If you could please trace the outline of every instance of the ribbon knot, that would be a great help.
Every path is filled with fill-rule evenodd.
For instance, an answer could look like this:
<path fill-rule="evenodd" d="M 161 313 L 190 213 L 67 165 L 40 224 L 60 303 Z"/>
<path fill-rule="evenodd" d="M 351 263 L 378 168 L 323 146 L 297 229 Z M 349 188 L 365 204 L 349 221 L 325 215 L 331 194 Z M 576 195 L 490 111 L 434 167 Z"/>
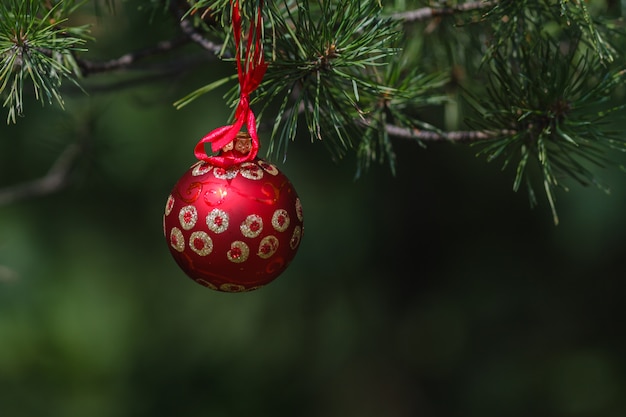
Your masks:
<path fill-rule="evenodd" d="M 239 8 L 239 0 L 231 1 L 233 33 L 235 42 L 237 67 L 240 92 L 239 102 L 235 112 L 235 120 L 233 124 L 217 128 L 206 135 L 199 141 L 195 148 L 194 153 L 197 159 L 207 161 L 214 165 L 225 168 L 242 162 L 254 160 L 258 152 L 259 142 L 256 127 L 256 118 L 250 107 L 250 95 L 261 83 L 267 67 L 264 59 L 262 41 L 262 2 L 259 3 L 256 20 L 251 22 L 249 29 L 246 48 L 242 64 L 241 43 L 242 26 Z M 233 142 L 242 131 L 244 124 L 251 141 L 250 151 L 245 154 L 233 150 L 221 151 L 224 147 Z M 211 143 L 211 151 L 219 154 L 211 156 L 207 155 L 205 148 L 205 143 Z"/>

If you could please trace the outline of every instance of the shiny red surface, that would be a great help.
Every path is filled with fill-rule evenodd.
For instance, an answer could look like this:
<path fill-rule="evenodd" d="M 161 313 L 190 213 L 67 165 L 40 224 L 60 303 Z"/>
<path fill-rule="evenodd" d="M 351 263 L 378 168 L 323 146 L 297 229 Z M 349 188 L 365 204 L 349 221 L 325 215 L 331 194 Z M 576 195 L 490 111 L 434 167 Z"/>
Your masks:
<path fill-rule="evenodd" d="M 216 167 L 204 161 L 194 164 L 180 179 L 173 189 L 166 204 L 163 222 L 164 232 L 170 252 L 181 269 L 191 278 L 200 284 L 219 291 L 235 292 L 252 290 L 271 282 L 285 270 L 296 254 L 303 234 L 302 210 L 299 198 L 291 182 L 273 165 L 256 157 L 252 162 L 244 162 L 227 169 Z"/>

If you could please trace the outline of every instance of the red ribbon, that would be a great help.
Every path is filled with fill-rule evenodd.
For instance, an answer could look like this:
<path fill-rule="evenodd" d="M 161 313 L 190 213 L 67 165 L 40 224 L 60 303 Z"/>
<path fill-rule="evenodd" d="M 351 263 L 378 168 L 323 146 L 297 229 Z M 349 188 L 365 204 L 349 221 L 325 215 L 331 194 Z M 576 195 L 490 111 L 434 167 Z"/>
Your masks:
<path fill-rule="evenodd" d="M 259 142 L 256 129 L 256 118 L 250 107 L 250 100 L 249 96 L 260 84 L 267 68 L 263 54 L 262 41 L 262 2 L 259 3 L 256 20 L 251 22 L 249 29 L 245 54 L 243 64 L 240 50 L 241 44 L 242 23 L 239 7 L 239 0 L 231 1 L 232 9 L 232 21 L 234 37 L 236 48 L 236 58 L 240 91 L 239 102 L 235 112 L 235 120 L 233 124 L 218 128 L 210 132 L 199 141 L 194 150 L 196 158 L 203 160 L 220 167 L 226 167 L 239 163 L 252 160 L 256 157 L 259 146 Z M 214 153 L 219 151 L 225 146 L 232 142 L 240 131 L 244 124 L 251 138 L 251 148 L 248 153 L 242 154 L 235 151 L 226 151 L 213 156 L 207 155 L 204 145 L 209 142 Z"/>

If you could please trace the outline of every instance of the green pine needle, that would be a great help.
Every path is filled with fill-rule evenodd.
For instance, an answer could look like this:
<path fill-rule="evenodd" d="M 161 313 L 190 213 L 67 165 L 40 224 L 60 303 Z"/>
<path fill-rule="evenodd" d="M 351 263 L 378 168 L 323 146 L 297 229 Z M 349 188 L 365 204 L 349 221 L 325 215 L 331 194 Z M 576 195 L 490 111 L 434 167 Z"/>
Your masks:
<path fill-rule="evenodd" d="M 76 83 L 77 66 L 72 53 L 80 49 L 85 42 L 87 27 L 77 27 L 69 28 L 61 26 L 66 22 L 66 13 L 72 13 L 79 4 L 75 2 L 59 2 L 48 8 L 43 7 L 40 2 L 33 0 L 24 1 L 18 0 L 11 0 L 0 6 L 0 95 L 3 99 L 3 105 L 8 111 L 7 122 L 15 123 L 17 117 L 24 113 L 24 91 L 30 85 L 36 99 L 44 104 L 55 102 L 63 107 L 63 101 L 60 91 L 62 80 L 68 79 Z"/>
<path fill-rule="evenodd" d="M 480 117 L 469 121 L 475 127 L 504 132 L 493 140 L 483 145 L 479 153 L 491 160 L 504 157 L 504 167 L 515 163 L 516 169 L 513 187 L 516 192 L 525 177 L 530 193 L 532 205 L 536 202 L 532 185 L 533 181 L 528 170 L 531 163 L 537 164 L 541 173 L 543 188 L 552 211 L 555 223 L 558 223 L 555 192 L 557 188 L 568 190 L 564 182 L 567 178 L 583 185 L 593 185 L 606 192 L 608 188 L 600 182 L 592 171 L 593 167 L 604 167 L 612 163 L 605 155 L 612 150 L 626 151 L 626 142 L 621 134 L 611 131 L 607 121 L 608 117 L 617 111 L 623 110 L 623 105 L 606 108 L 605 103 L 608 99 L 610 90 L 624 81 L 625 71 L 608 70 L 601 58 L 575 39 L 565 49 L 562 43 L 548 37 L 542 37 L 527 44 L 521 44 L 515 57 L 505 51 L 493 51 L 487 96 L 477 108 L 481 113 Z"/>
<path fill-rule="evenodd" d="M 333 2 L 318 0 L 306 0 L 297 2 L 286 0 L 268 3 L 268 11 L 275 35 L 270 45 L 272 61 L 259 92 L 268 105 L 278 105 L 268 152 L 285 155 L 289 143 L 294 140 L 299 131 L 299 126 L 303 121 L 311 140 L 322 140 L 335 158 L 341 158 L 345 151 L 354 147 L 363 135 L 363 126 L 358 122 L 365 117 L 367 103 L 379 95 L 382 87 L 376 79 L 379 67 L 386 65 L 397 52 L 393 45 L 398 33 L 396 26 L 390 20 L 382 18 L 380 5 L 373 1 L 340 0 Z"/>

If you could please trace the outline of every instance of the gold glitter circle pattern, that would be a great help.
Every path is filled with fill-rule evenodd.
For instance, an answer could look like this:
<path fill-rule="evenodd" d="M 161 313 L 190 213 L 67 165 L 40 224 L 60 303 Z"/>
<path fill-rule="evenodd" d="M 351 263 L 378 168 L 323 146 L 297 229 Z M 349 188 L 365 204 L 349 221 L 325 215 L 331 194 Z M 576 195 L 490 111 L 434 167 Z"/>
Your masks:
<path fill-rule="evenodd" d="M 245 292 L 247 291 L 244 285 L 229 283 L 225 283 L 221 285 L 220 285 L 219 289 L 222 291 L 227 292 Z"/>
<path fill-rule="evenodd" d="M 289 215 L 286 210 L 282 209 L 277 209 L 274 213 L 272 217 L 272 225 L 274 229 L 280 232 L 284 232 L 288 227 L 290 223 Z"/>
<path fill-rule="evenodd" d="M 212 165 L 211 165 L 204 161 L 201 161 L 193 165 L 192 173 L 193 176 L 199 176 L 203 175 L 207 173 L 212 169 Z"/>
<path fill-rule="evenodd" d="M 227 253 L 227 257 L 229 261 L 236 263 L 240 263 L 244 262 L 248 259 L 249 255 L 249 248 L 247 244 L 241 241 L 234 241 L 231 245 L 231 249 Z"/>
<path fill-rule="evenodd" d="M 279 241 L 274 235 L 270 235 L 263 238 L 260 243 L 257 255 L 263 259 L 267 259 L 274 255 L 278 249 Z"/>
<path fill-rule="evenodd" d="M 296 214 L 299 221 L 302 222 L 303 220 L 303 210 L 300 198 L 296 198 L 295 206 L 296 210 Z"/>
<path fill-rule="evenodd" d="M 292 236 L 290 240 L 290 247 L 295 250 L 298 245 L 299 245 L 301 238 L 302 234 L 302 230 L 300 226 L 296 226 L 294 229 Z"/>
<path fill-rule="evenodd" d="M 214 167 L 213 172 L 214 176 L 219 179 L 228 180 L 235 178 L 238 172 L 238 169 L 234 168 L 225 169 L 220 167 Z"/>
<path fill-rule="evenodd" d="M 189 245 L 192 250 L 196 253 L 201 256 L 205 256 L 211 253 L 213 249 L 213 244 L 212 240 L 208 234 L 202 231 L 196 231 L 191 234 L 189 241 Z"/>
<path fill-rule="evenodd" d="M 240 172 L 243 177 L 247 179 L 254 180 L 259 180 L 263 178 L 263 170 L 256 164 L 252 162 L 245 162 L 240 165 Z"/>
<path fill-rule="evenodd" d="M 273 176 L 274 176 L 278 175 L 279 171 L 274 165 L 262 160 L 259 160 L 258 163 L 267 173 Z"/>
<path fill-rule="evenodd" d="M 198 217 L 196 208 L 192 205 L 189 205 L 182 208 L 179 213 L 179 220 L 181 225 L 185 230 L 189 230 L 195 226 Z"/>
<path fill-rule="evenodd" d="M 212 283 L 208 281 L 201 278 L 198 278 L 194 280 L 201 285 L 214 290 L 218 290 L 218 287 Z"/>
<path fill-rule="evenodd" d="M 185 248 L 185 243 L 183 235 L 181 230 L 176 227 L 173 227 L 170 232 L 170 244 L 173 248 L 179 252 L 183 252 Z"/>
<path fill-rule="evenodd" d="M 224 211 L 219 209 L 213 209 L 207 216 L 206 221 L 208 228 L 213 232 L 218 234 L 224 232 L 228 229 L 229 223 L 229 218 L 228 214 Z"/>
<path fill-rule="evenodd" d="M 250 214 L 244 221 L 240 226 L 240 230 L 244 236 L 250 238 L 254 238 L 258 236 L 262 232 L 263 228 L 263 221 L 260 216 L 255 214 Z"/>
<path fill-rule="evenodd" d="M 165 208 L 165 214 L 166 216 L 170 214 L 173 208 L 175 201 L 172 195 L 170 194 L 168 197 Z"/>

